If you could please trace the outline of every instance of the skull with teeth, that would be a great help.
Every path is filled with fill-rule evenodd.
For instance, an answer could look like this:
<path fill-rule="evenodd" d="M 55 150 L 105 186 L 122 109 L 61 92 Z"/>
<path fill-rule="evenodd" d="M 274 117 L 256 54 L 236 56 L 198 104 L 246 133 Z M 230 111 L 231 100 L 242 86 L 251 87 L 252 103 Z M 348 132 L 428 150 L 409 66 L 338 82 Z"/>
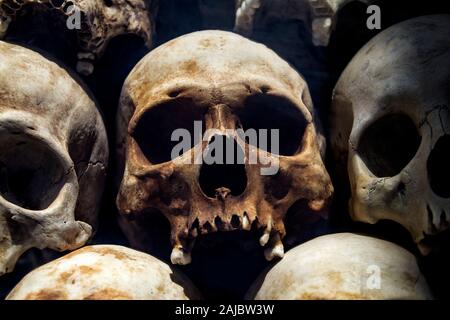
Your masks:
<path fill-rule="evenodd" d="M 22 253 L 31 248 L 48 248 L 61 251 L 74 249 L 83 245 L 91 235 L 97 224 L 97 212 L 104 180 L 108 154 L 107 138 L 101 117 L 93 101 L 77 82 L 63 69 L 33 51 L 17 46 L 0 42 L 0 275 L 12 271 L 17 260 Z"/>
<path fill-rule="evenodd" d="M 327 46 L 329 42 L 332 31 L 336 24 L 338 13 L 343 7 L 354 0 L 273 0 L 269 1 L 261 0 L 236 0 L 236 11 L 235 30 L 240 33 L 248 35 L 251 34 L 255 24 L 256 17 L 261 20 L 265 21 L 272 18 L 291 19 L 299 20 L 305 23 L 311 34 L 313 43 L 317 46 Z M 375 0 L 356 0 L 362 3 L 369 5 L 375 2 Z"/>
<path fill-rule="evenodd" d="M 140 247 L 148 231 L 131 218 L 160 212 L 170 222 L 172 251 L 171 259 L 174 264 L 189 264 L 191 250 L 197 235 L 220 231 L 257 229 L 261 231 L 260 244 L 266 248 L 265 255 L 268 260 L 284 255 L 282 240 L 286 233 L 284 219 L 289 208 L 299 202 L 306 203 L 314 214 L 326 214 L 327 204 L 334 190 L 322 160 L 325 145 L 312 104 L 307 85 L 301 76 L 284 61 L 268 48 L 232 33 L 217 31 L 201 31 L 175 39 L 150 52 L 135 68 L 125 82 L 121 97 L 118 118 L 118 149 L 123 175 L 117 201 L 123 229 L 133 246 Z M 183 151 L 178 152 L 174 138 L 178 128 L 199 138 Z M 268 132 L 278 134 L 278 148 L 269 148 L 262 135 L 258 135 L 258 140 L 246 138 L 252 128 L 256 132 Z M 219 146 L 225 146 L 223 155 L 228 161 L 209 161 L 213 153 L 221 152 Z"/>
<path fill-rule="evenodd" d="M 78 60 L 77 71 L 87 76 L 93 72 L 95 60 L 101 57 L 111 39 L 122 34 L 135 34 L 141 37 L 149 48 L 151 44 L 152 26 L 151 16 L 149 12 L 154 1 L 149 1 L 148 4 L 143 0 L 114 0 L 110 1 L 96 0 L 0 0 L 0 39 L 6 36 L 9 24 L 15 20 L 22 12 L 26 8 L 32 7 L 37 13 L 40 10 L 54 10 L 67 20 L 66 26 L 76 30 L 78 41 L 78 51 L 77 56 Z M 74 22 L 72 26 L 69 22 Z"/>
<path fill-rule="evenodd" d="M 441 234 L 447 228 L 450 217 L 449 159 L 450 133 L 450 15 L 445 15 L 419 17 L 398 24 L 381 33 L 360 50 L 347 67 L 336 86 L 333 99 L 332 138 L 333 151 L 342 168 L 347 165 L 351 188 L 350 210 L 353 218 L 359 221 L 374 223 L 383 219 L 397 222 L 406 228 L 424 253 L 429 250 L 428 240 L 437 240 L 426 236 Z"/>

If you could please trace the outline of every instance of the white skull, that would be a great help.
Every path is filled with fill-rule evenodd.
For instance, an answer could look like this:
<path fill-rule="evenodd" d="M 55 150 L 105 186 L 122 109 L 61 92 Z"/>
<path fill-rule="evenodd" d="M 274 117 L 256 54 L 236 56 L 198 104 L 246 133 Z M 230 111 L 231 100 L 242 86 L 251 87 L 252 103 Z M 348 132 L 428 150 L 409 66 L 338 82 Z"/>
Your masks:
<path fill-rule="evenodd" d="M 450 146 L 450 15 L 437 15 L 416 18 L 398 24 L 384 31 L 364 46 L 348 65 L 337 84 L 334 92 L 331 125 L 331 139 L 337 162 L 343 165 L 347 164 L 351 187 L 350 212 L 355 220 L 371 223 L 384 219 L 396 221 L 408 230 L 424 254 L 429 244 L 427 235 L 436 235 L 447 228 L 450 217 L 450 176 L 448 151 Z"/>
<path fill-rule="evenodd" d="M 32 247 L 59 250 L 71 250 L 81 246 L 88 240 L 97 224 L 97 211 L 102 191 L 108 154 L 107 139 L 102 120 L 94 102 L 83 89 L 66 71 L 37 53 L 18 46 L 0 42 L 0 275 L 13 270 L 16 261 L 22 253 Z"/>
<path fill-rule="evenodd" d="M 247 298 L 259 300 L 339 300 L 408 299 L 432 299 L 430 290 L 418 267 L 415 257 L 404 249 L 390 242 L 370 237 L 348 233 L 341 233 L 318 237 L 294 248 L 287 252 L 285 258 L 265 273 L 263 273 L 248 292 Z"/>
<path fill-rule="evenodd" d="M 8 295 L 6 300 L 157 300 L 177 300 L 200 299 L 200 295 L 197 290 L 185 276 L 161 261 L 147 254 L 124 247 L 112 245 L 97 245 L 82 248 L 36 269 L 24 277 Z"/>
<path fill-rule="evenodd" d="M 141 244 L 148 231 L 129 217 L 147 216 L 158 210 L 171 222 L 172 262 L 185 265 L 191 261 L 190 251 L 198 235 L 221 231 L 258 229 L 261 233 L 260 244 L 265 248 L 266 258 L 282 257 L 284 253 L 281 239 L 286 235 L 284 221 L 288 210 L 298 202 L 305 204 L 303 211 L 310 210 L 315 217 L 327 213 L 327 205 L 333 191 L 330 179 L 322 161 L 324 143 L 305 80 L 284 61 L 268 48 L 232 33 L 217 31 L 204 31 L 183 36 L 164 44 L 147 55 L 135 68 L 126 80 L 122 93 L 118 118 L 119 124 L 118 137 L 120 158 L 126 161 L 123 178 L 117 200 L 118 207 L 122 215 L 122 225 L 132 245 L 144 249 Z M 193 163 L 189 159 L 207 152 L 213 137 L 192 144 L 192 149 L 173 159 L 171 153 L 176 143 L 171 141 L 172 132 L 180 128 L 193 130 L 195 120 L 202 121 L 206 130 L 215 130 L 218 136 L 233 142 L 246 160 L 231 166 L 217 164 Z M 260 142 L 248 142 L 235 134 L 238 129 L 279 129 L 279 153 L 272 153 Z M 262 163 L 269 159 L 280 168 L 271 175 L 261 175 Z M 250 162 L 252 158 L 259 159 L 258 163 Z"/>

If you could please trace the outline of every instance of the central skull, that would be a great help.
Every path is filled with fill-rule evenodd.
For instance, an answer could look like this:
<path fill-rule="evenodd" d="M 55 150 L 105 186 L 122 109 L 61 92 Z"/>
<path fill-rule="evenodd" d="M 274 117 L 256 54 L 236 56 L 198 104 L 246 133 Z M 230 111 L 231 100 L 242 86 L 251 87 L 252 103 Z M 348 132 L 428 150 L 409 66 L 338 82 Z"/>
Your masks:
<path fill-rule="evenodd" d="M 148 54 L 134 69 L 126 80 L 122 93 L 118 118 L 118 153 L 123 162 L 120 166 L 124 173 L 117 200 L 123 230 L 134 247 L 139 246 L 148 233 L 133 217 L 161 212 L 169 221 L 171 228 L 172 264 L 188 264 L 191 260 L 190 253 L 197 235 L 220 231 L 257 229 L 261 233 L 259 242 L 265 249 L 265 255 L 268 260 L 284 255 L 282 240 L 286 233 L 284 222 L 288 209 L 295 204 L 306 204 L 302 208 L 324 216 L 333 188 L 322 160 L 325 144 L 319 128 L 306 82 L 290 65 L 266 47 L 232 33 L 217 31 L 204 31 L 190 34 L 168 42 Z M 179 150 L 179 128 L 194 138 L 191 147 Z M 206 161 L 214 157 L 214 153 L 221 153 L 223 161 Z"/>

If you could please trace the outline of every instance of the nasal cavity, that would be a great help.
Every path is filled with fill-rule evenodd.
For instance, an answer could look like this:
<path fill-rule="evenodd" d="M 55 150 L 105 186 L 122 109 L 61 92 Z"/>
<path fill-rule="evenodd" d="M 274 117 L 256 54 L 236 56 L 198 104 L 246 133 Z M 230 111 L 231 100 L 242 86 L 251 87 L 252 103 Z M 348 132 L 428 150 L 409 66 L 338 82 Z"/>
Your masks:
<path fill-rule="evenodd" d="M 228 195 L 238 196 L 244 192 L 247 184 L 247 178 L 244 161 L 244 153 L 242 149 L 237 143 L 235 139 L 222 135 L 214 135 L 211 139 L 206 150 L 203 154 L 203 163 L 200 171 L 199 182 L 201 188 L 206 195 L 213 198 L 218 197 L 225 197 Z"/>
<path fill-rule="evenodd" d="M 443 198 L 450 198 L 450 152 L 449 154 L 450 146 L 450 135 L 445 135 L 440 137 L 430 154 L 427 164 L 428 176 L 431 188 L 436 195 Z"/>

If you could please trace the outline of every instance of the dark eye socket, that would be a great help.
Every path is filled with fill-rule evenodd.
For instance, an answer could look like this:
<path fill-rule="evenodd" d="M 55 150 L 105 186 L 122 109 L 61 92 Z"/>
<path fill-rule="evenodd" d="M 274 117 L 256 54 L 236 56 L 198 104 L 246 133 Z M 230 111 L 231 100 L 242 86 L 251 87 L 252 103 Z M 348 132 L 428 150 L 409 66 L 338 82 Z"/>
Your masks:
<path fill-rule="evenodd" d="M 267 129 L 268 134 L 267 141 L 267 146 L 262 145 L 259 136 L 256 144 L 249 140 L 249 143 L 254 145 L 261 149 L 277 154 L 285 156 L 290 156 L 295 154 L 299 149 L 306 128 L 307 122 L 304 116 L 300 111 L 293 103 L 282 97 L 271 95 L 252 95 L 246 100 L 244 108 L 238 112 L 244 130 L 253 129 L 257 131 L 261 129 Z M 279 129 L 279 153 L 272 149 L 270 131 L 273 129 Z"/>
<path fill-rule="evenodd" d="M 142 115 L 132 133 L 133 138 L 135 139 L 145 157 L 153 164 L 158 164 L 172 160 L 171 155 L 173 148 L 181 141 L 171 141 L 172 133 L 177 129 L 186 129 L 191 134 L 191 147 L 193 147 L 194 141 L 194 121 L 202 121 L 202 136 L 205 130 L 203 122 L 204 113 L 204 109 L 194 105 L 190 99 L 182 98 L 155 106 Z"/>
<path fill-rule="evenodd" d="M 65 181 L 64 177 L 65 173 L 62 163 L 53 150 L 48 147 L 44 142 L 33 137 L 20 133 L 2 133 L 0 135 L 0 193 L 3 198 L 12 203 L 26 209 L 33 210 L 42 210 L 47 208 L 55 200 L 61 189 Z"/>
<path fill-rule="evenodd" d="M 360 156 L 370 171 L 377 177 L 391 177 L 396 175 L 412 160 L 420 145 L 421 141 L 421 137 L 415 125 L 410 117 L 404 114 L 390 114 L 379 119 L 369 126 L 363 133 L 360 139 L 357 149 Z"/>

